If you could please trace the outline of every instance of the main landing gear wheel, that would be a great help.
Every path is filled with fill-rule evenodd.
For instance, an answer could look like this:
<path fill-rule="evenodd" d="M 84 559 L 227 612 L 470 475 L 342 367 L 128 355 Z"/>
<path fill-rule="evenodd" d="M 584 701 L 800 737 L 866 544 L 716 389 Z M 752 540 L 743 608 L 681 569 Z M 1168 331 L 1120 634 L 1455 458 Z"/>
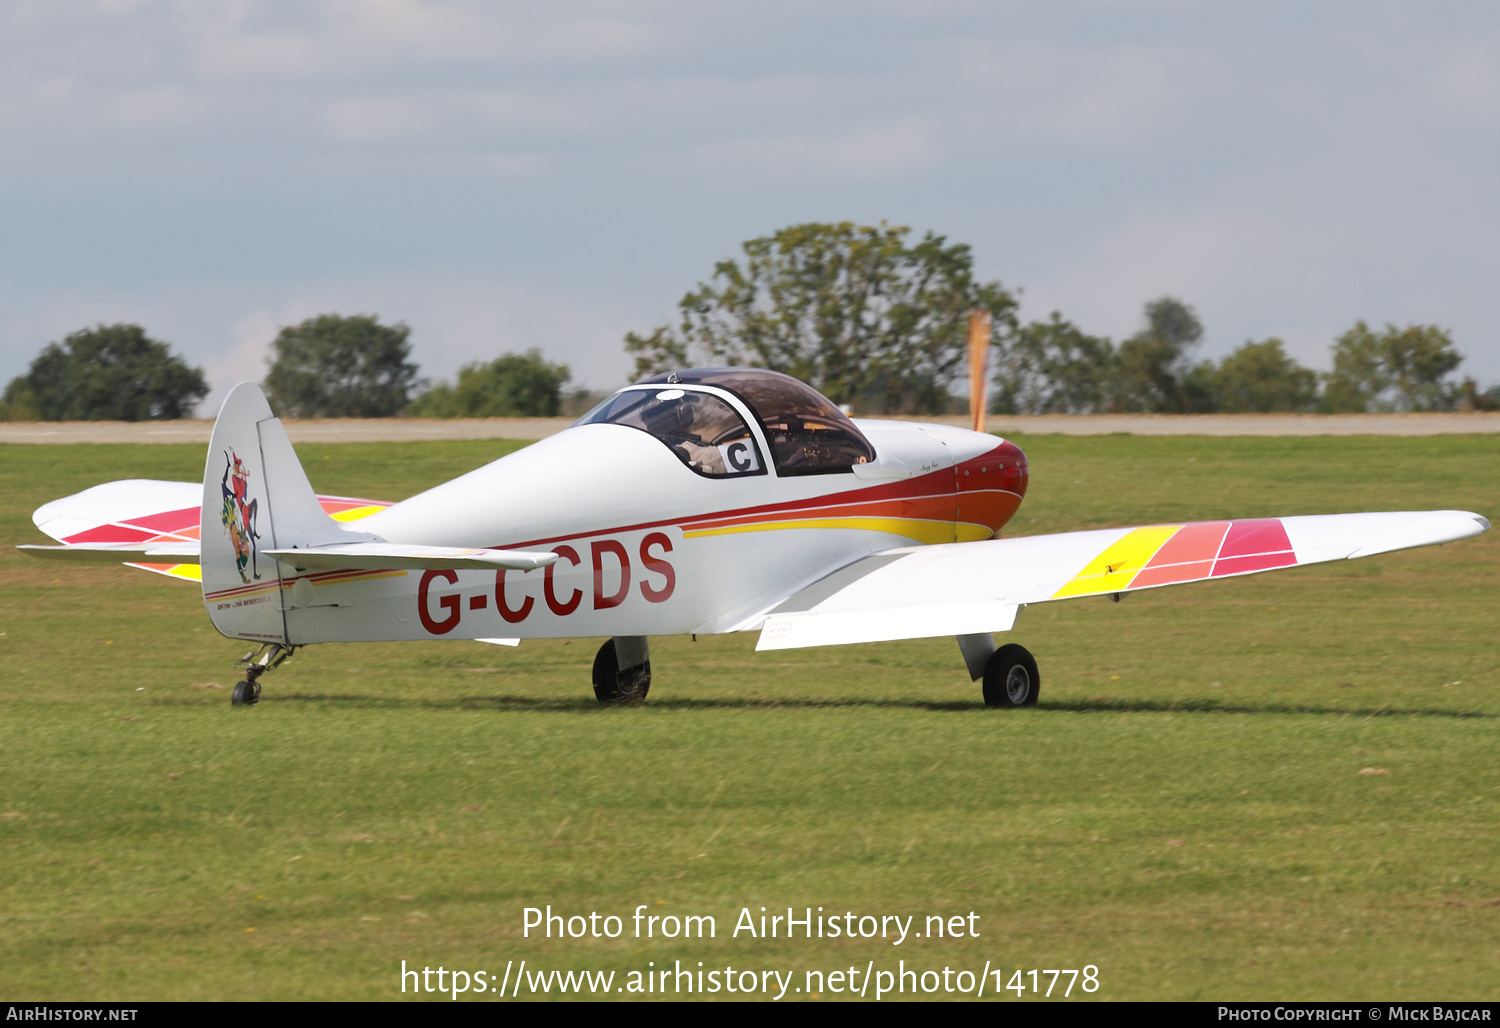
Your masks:
<path fill-rule="evenodd" d="M 619 668 L 615 640 L 610 638 L 601 646 L 593 662 L 592 679 L 596 697 L 601 703 L 614 704 L 638 704 L 645 700 L 650 687 L 651 673 L 649 660 L 638 666 L 629 668 L 622 672 Z"/>
<path fill-rule="evenodd" d="M 246 706 L 258 703 L 261 691 L 258 682 L 246 680 L 238 682 L 232 691 L 231 702 L 233 706 Z"/>
<path fill-rule="evenodd" d="M 986 707 L 1016 707 L 1035 706 L 1038 697 L 1040 680 L 1035 658 L 1023 647 L 1016 644 L 1008 644 L 996 650 L 986 662 L 983 678 L 983 694 Z"/>

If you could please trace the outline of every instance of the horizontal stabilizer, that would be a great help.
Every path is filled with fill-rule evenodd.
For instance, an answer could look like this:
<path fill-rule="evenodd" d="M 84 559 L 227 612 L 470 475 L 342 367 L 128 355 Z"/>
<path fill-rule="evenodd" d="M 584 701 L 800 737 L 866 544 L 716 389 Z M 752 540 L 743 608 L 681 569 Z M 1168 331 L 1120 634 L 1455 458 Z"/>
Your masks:
<path fill-rule="evenodd" d="M 85 563 L 112 564 L 124 562 L 147 563 L 198 564 L 199 548 L 196 540 L 182 543 L 142 544 L 129 543 L 70 545 L 57 546 L 22 544 L 16 548 L 28 555 L 48 559 Z"/>
<path fill-rule="evenodd" d="M 37 527 L 64 546 L 22 545 L 17 548 L 33 557 L 89 564 L 124 564 L 194 582 L 199 581 L 201 483 L 151 480 L 123 480 L 101 484 L 74 495 L 49 502 L 37 510 L 33 518 Z M 384 501 L 322 495 L 317 498 L 324 512 L 335 521 L 345 524 L 360 520 L 391 505 Z"/>
<path fill-rule="evenodd" d="M 521 551 L 364 542 L 289 549 L 269 549 L 262 552 L 280 562 L 300 570 L 314 569 L 497 570 L 501 569 L 528 570 L 547 566 L 555 562 L 559 555 L 549 551 Z"/>

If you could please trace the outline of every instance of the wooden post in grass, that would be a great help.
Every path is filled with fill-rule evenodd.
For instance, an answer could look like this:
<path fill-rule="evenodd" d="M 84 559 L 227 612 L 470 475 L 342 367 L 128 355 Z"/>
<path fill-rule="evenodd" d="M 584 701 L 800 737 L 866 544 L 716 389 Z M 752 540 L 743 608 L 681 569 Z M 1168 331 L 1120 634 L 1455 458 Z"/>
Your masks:
<path fill-rule="evenodd" d="M 970 312 L 968 336 L 969 400 L 973 431 L 985 432 L 987 397 L 987 362 L 991 338 L 991 316 L 989 310 L 975 309 Z"/>

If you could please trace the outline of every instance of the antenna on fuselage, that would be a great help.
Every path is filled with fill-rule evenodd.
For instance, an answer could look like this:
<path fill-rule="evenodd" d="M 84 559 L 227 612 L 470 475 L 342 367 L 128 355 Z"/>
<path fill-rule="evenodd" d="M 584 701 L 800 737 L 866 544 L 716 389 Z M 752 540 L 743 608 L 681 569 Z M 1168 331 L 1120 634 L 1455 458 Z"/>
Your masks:
<path fill-rule="evenodd" d="M 975 309 L 970 312 L 968 340 L 969 400 L 973 431 L 985 432 L 987 397 L 987 367 L 991 336 L 991 316 L 989 310 Z"/>

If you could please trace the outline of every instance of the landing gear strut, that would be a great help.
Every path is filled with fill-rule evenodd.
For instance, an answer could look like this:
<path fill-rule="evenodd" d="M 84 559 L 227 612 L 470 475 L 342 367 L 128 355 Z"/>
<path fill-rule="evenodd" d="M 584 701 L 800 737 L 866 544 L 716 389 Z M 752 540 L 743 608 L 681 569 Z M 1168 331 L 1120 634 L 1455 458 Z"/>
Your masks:
<path fill-rule="evenodd" d="M 231 695 L 232 706 L 247 706 L 257 704 L 262 690 L 258 680 L 261 674 L 279 666 L 292 656 L 296 647 L 287 646 L 277 643 L 267 643 L 259 649 L 246 654 L 233 666 L 245 669 L 246 679 L 236 684 Z"/>
<path fill-rule="evenodd" d="M 616 704 L 638 704 L 646 699 L 651 680 L 649 653 L 646 637 L 616 637 L 605 642 L 597 653 L 593 664 L 592 677 L 596 697 L 601 703 Z"/>
<path fill-rule="evenodd" d="M 1037 702 L 1040 680 L 1036 661 L 1026 649 L 1016 644 L 1008 644 L 996 650 L 987 660 L 983 674 L 983 694 L 986 707 L 1021 707 L 1034 706 Z"/>

